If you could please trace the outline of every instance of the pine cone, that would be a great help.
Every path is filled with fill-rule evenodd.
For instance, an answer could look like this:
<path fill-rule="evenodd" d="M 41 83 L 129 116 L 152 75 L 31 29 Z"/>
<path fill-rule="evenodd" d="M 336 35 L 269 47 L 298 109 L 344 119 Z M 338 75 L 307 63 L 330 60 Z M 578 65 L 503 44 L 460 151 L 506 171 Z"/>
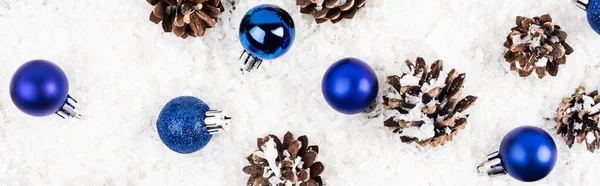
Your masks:
<path fill-rule="evenodd" d="M 600 97 L 597 90 L 586 95 L 584 87 L 579 87 L 571 97 L 564 98 L 557 110 L 556 125 L 555 127 L 557 134 L 562 135 L 569 148 L 571 148 L 575 141 L 580 144 L 585 140 L 587 148 L 591 153 L 600 148 L 600 130 L 598 125 L 600 117 Z"/>
<path fill-rule="evenodd" d="M 453 69 L 448 73 L 447 77 L 442 77 L 443 65 L 442 59 L 434 62 L 430 69 L 422 57 L 416 59 L 416 66 L 408 60 L 405 63 L 411 71 L 400 76 L 393 75 L 386 78 L 386 83 L 390 85 L 389 91 L 390 93 L 383 97 L 383 105 L 386 110 L 386 115 L 393 115 L 384 122 L 384 126 L 388 127 L 392 132 L 400 134 L 401 142 L 408 143 L 416 142 L 423 147 L 429 144 L 434 147 L 440 145 L 444 145 L 446 141 L 451 141 L 458 131 L 466 126 L 469 115 L 463 112 L 477 101 L 477 97 L 469 95 L 459 101 L 466 75 L 460 74 Z"/>
<path fill-rule="evenodd" d="M 573 51 L 572 47 L 566 43 L 567 33 L 559 25 L 553 25 L 551 16 L 547 14 L 539 17 L 529 18 L 518 16 L 516 19 L 517 26 L 511 29 L 512 31 L 507 37 L 507 41 L 503 44 L 508 50 L 504 57 L 506 61 L 510 63 L 510 69 L 518 71 L 520 77 L 527 77 L 535 70 L 539 78 L 545 77 L 547 73 L 553 76 L 557 76 L 559 65 L 566 63 L 566 55 L 570 55 Z M 546 57 L 546 61 L 539 61 Z"/>
<path fill-rule="evenodd" d="M 224 10 L 223 6 L 220 0 L 147 0 L 150 4 L 154 6 L 154 10 L 151 12 L 149 20 L 157 24 L 162 21 L 162 27 L 165 32 L 173 32 L 177 37 L 187 38 L 188 36 L 195 37 L 200 37 L 204 35 L 207 28 L 213 28 L 217 23 L 217 18 Z"/>
<path fill-rule="evenodd" d="M 365 5 L 366 0 L 297 0 L 296 4 L 301 7 L 300 12 L 306 14 L 312 14 L 318 24 L 331 20 L 334 24 L 344 19 L 352 19 L 355 15 L 357 11 Z"/>
<path fill-rule="evenodd" d="M 276 135 L 270 135 L 257 139 L 258 150 L 246 158 L 250 164 L 243 168 L 243 172 L 250 175 L 247 186 L 265 186 L 269 185 L 276 186 L 293 185 L 300 184 L 300 186 L 322 186 L 323 184 L 320 175 L 324 170 L 324 165 L 320 162 L 316 161 L 319 150 L 317 145 L 308 146 L 308 138 L 305 136 L 301 136 L 296 139 L 292 133 L 288 132 L 284 135 L 283 143 Z"/>

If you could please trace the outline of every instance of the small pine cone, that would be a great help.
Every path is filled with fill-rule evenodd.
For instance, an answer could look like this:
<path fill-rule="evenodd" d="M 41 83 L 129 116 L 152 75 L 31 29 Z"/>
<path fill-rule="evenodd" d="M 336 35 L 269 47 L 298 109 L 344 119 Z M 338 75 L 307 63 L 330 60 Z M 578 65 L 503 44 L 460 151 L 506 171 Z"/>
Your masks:
<path fill-rule="evenodd" d="M 506 61 L 510 63 L 510 69 L 517 71 L 521 77 L 526 77 L 530 75 L 535 71 L 540 79 L 546 76 L 547 73 L 553 76 L 557 76 L 559 65 L 566 63 L 566 55 L 570 55 L 574 49 L 566 42 L 567 32 L 561 29 L 561 26 L 553 24 L 551 16 L 547 14 L 539 17 L 530 18 L 519 16 L 516 19 L 516 27 L 511 28 L 511 32 L 507 37 L 507 41 L 503 44 L 508 50 L 504 57 Z M 541 59 L 546 58 L 545 61 Z"/>
<path fill-rule="evenodd" d="M 576 140 L 580 144 L 585 140 L 587 148 L 591 153 L 600 148 L 600 130 L 598 125 L 600 116 L 600 97 L 597 90 L 589 93 L 585 93 L 585 87 L 579 87 L 571 96 L 563 99 L 558 108 L 557 111 L 556 121 L 557 123 L 555 127 L 557 134 L 561 135 L 570 149 Z"/>
<path fill-rule="evenodd" d="M 395 75 L 386 77 L 386 83 L 390 85 L 388 92 L 383 98 L 383 105 L 386 110 L 385 115 L 390 117 L 383 124 L 393 132 L 400 134 L 401 141 L 405 143 L 410 143 L 415 142 L 424 147 L 428 145 L 435 147 L 439 145 L 444 145 L 446 141 L 451 141 L 458 131 L 466 126 L 469 115 L 465 114 L 465 110 L 469 108 L 477 99 L 477 97 L 469 95 L 459 101 L 466 76 L 465 74 L 459 74 L 456 70 L 452 69 L 445 78 L 443 72 L 443 61 L 439 60 L 433 63 L 430 69 L 422 57 L 418 57 L 415 65 L 408 60 L 405 62 L 411 72 L 397 76 Z"/>
<path fill-rule="evenodd" d="M 312 14 L 318 24 L 331 20 L 331 22 L 336 23 L 344 19 L 352 19 L 360 8 L 364 7 L 366 0 L 296 0 L 296 4 L 301 7 L 300 12 L 306 14 Z"/>
<path fill-rule="evenodd" d="M 158 25 L 162 20 L 162 27 L 165 32 L 173 32 L 177 37 L 186 38 L 189 36 L 194 37 L 200 37 L 204 35 L 207 28 L 213 28 L 217 23 L 218 17 L 224 10 L 221 0 L 147 0 L 150 4 L 154 6 L 154 10 L 150 14 L 149 20 Z"/>
<path fill-rule="evenodd" d="M 309 146 L 309 142 L 307 136 L 301 136 L 296 139 L 291 132 L 286 132 L 282 142 L 276 135 L 268 135 L 262 138 L 257 139 L 258 150 L 246 158 L 250 164 L 242 169 L 244 173 L 249 174 L 250 177 L 247 183 L 248 186 L 281 186 L 288 185 L 313 186 L 322 186 L 323 182 L 320 175 L 324 170 L 323 164 L 317 160 L 319 149 L 317 145 Z"/>

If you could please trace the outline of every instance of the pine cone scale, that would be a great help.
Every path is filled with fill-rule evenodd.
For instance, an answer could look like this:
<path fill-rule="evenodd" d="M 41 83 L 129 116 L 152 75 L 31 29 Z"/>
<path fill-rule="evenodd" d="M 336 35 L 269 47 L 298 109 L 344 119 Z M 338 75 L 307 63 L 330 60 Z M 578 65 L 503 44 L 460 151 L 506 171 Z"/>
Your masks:
<path fill-rule="evenodd" d="M 164 17 L 165 11 L 166 13 L 167 4 L 164 2 L 162 1 L 157 4 L 156 5 L 153 10 L 153 14 L 157 17 L 161 19 L 165 18 Z"/>
<path fill-rule="evenodd" d="M 340 1 L 341 0 L 324 0 L 325 4 L 324 2 L 324 6 L 330 9 L 336 8 L 339 5 Z M 353 0 L 349 0 L 351 1 Z"/>
<path fill-rule="evenodd" d="M 155 5 L 161 2 L 163 0 L 147 0 L 148 3 L 154 6 Z"/>

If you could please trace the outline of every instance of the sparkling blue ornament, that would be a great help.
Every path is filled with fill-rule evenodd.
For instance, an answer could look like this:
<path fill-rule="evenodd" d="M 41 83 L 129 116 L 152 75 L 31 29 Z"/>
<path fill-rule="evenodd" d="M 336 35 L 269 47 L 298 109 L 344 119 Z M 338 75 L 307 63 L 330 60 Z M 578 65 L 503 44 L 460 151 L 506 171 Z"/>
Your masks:
<path fill-rule="evenodd" d="M 332 64 L 326 72 L 322 80 L 322 91 L 325 99 L 329 105 L 339 112 L 346 114 L 356 114 L 366 110 L 373 105 L 379 89 L 378 81 L 375 73 L 371 67 L 362 60 L 354 58 L 344 58 Z"/>
<path fill-rule="evenodd" d="M 279 57 L 286 53 L 291 47 L 293 43 L 295 35 L 294 22 L 290 15 L 283 9 L 277 6 L 265 4 L 257 6 L 249 10 L 244 16 L 240 24 L 239 33 L 240 40 L 242 45 L 245 50 L 240 59 L 245 59 L 242 66 L 244 70 L 249 71 L 260 66 L 263 60 L 271 60 Z"/>
<path fill-rule="evenodd" d="M 479 173 L 483 175 L 490 175 L 503 174 L 507 173 L 514 178 L 521 181 L 528 182 L 537 181 L 547 176 L 552 170 L 556 162 L 558 151 L 555 143 L 550 135 L 545 131 L 539 128 L 531 126 L 525 126 L 512 129 L 503 139 L 500 145 L 500 150 L 489 155 L 486 161 L 478 166 Z"/>
<path fill-rule="evenodd" d="M 599 34 L 600 34 L 600 0 L 589 0 L 588 4 L 583 2 L 584 1 L 578 0 L 573 0 L 576 4 L 579 7 L 587 12 L 587 16 L 588 22 L 593 29 Z"/>
<path fill-rule="evenodd" d="M 206 146 L 211 139 L 213 134 L 221 132 L 225 130 L 230 122 L 231 118 L 223 115 L 223 111 L 210 110 L 209 106 L 199 99 L 191 96 L 182 96 L 173 99 L 166 104 L 161 111 L 156 123 L 159 136 L 162 141 L 167 147 L 176 152 L 183 154 L 188 154 L 199 150 Z"/>
<path fill-rule="evenodd" d="M 60 67 L 53 63 L 45 60 L 32 60 L 19 67 L 12 77 L 10 85 L 10 92 L 12 101 L 20 110 L 29 115 L 40 117 L 56 114 L 63 118 L 70 117 L 80 118 L 81 116 L 77 107 L 77 101 L 68 95 L 69 87 L 67 76 Z"/>

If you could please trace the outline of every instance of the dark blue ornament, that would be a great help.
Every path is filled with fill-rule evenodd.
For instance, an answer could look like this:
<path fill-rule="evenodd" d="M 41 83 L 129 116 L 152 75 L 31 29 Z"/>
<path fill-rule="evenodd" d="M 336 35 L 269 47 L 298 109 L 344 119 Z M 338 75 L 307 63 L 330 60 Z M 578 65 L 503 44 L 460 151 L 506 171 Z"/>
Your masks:
<path fill-rule="evenodd" d="M 257 6 L 249 10 L 244 16 L 240 24 L 239 33 L 240 40 L 245 51 L 239 59 L 245 58 L 243 65 L 244 70 L 250 71 L 253 68 L 258 68 L 263 60 L 271 60 L 279 57 L 287 52 L 291 47 L 293 43 L 295 35 L 294 22 L 290 15 L 283 9 L 277 6 L 265 4 Z M 249 54 L 245 56 L 246 52 Z"/>
<path fill-rule="evenodd" d="M 201 149 L 206 146 L 214 134 L 225 130 L 230 121 L 230 117 L 223 116 L 221 111 L 210 110 L 209 106 L 199 99 L 191 96 L 181 96 L 173 99 L 165 105 L 161 111 L 156 124 L 158 133 L 163 143 L 173 151 L 184 154 L 192 153 Z"/>
<path fill-rule="evenodd" d="M 500 151 L 489 155 L 487 161 L 481 164 L 478 168 L 481 174 L 486 173 L 490 175 L 503 173 L 507 173 L 514 178 L 521 181 L 528 182 L 537 181 L 547 176 L 552 170 L 556 162 L 558 152 L 555 143 L 550 135 L 545 131 L 539 128 L 531 126 L 525 126 L 512 129 L 503 139 L 500 145 Z"/>
<path fill-rule="evenodd" d="M 67 76 L 60 67 L 51 62 L 44 60 L 32 60 L 19 67 L 13 76 L 10 85 L 10 92 L 13 103 L 22 111 L 29 115 L 41 117 L 50 115 L 54 113 L 62 117 L 74 117 L 78 118 L 81 116 L 76 106 L 77 101 L 68 95 L 69 87 Z"/>
<path fill-rule="evenodd" d="M 356 114 L 366 110 L 373 104 L 377 95 L 379 86 L 376 74 L 370 66 L 360 59 L 352 58 L 344 58 L 331 65 L 324 75 L 322 82 L 322 91 L 325 99 L 329 105 L 339 112 L 346 114 Z"/>
<path fill-rule="evenodd" d="M 588 4 L 583 2 L 584 1 L 578 0 L 574 0 L 578 6 L 587 12 L 587 16 L 588 22 L 593 29 L 599 34 L 600 34 L 600 0 L 589 0 Z"/>

